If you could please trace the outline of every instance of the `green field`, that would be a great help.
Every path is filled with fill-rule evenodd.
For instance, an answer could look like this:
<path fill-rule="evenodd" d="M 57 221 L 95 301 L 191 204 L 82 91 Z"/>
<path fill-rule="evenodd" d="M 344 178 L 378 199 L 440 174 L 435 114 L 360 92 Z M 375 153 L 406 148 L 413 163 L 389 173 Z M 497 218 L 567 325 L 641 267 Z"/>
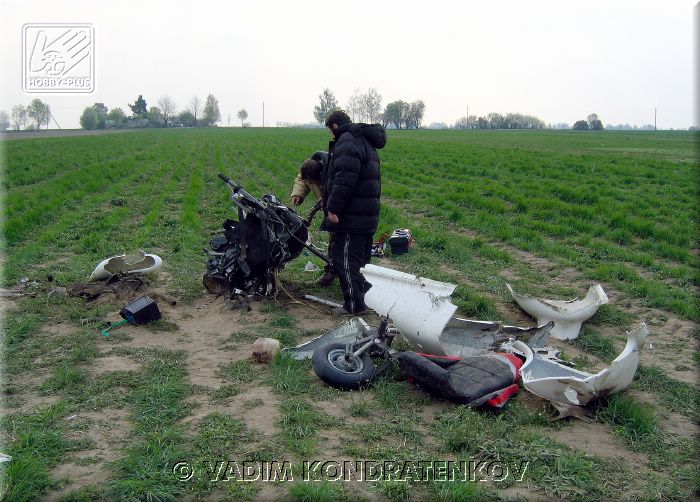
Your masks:
<path fill-rule="evenodd" d="M 11 300 L 4 315 L 3 452 L 14 457 L 4 468 L 9 500 L 30 500 L 42 494 L 73 500 L 168 500 L 183 497 L 241 500 L 285 497 L 297 500 L 465 500 L 516 496 L 579 499 L 685 499 L 698 495 L 697 453 L 699 337 L 697 208 L 698 134 L 687 132 L 461 131 L 390 131 L 387 147 L 381 151 L 383 184 L 379 235 L 397 228 L 411 228 L 418 244 L 409 255 L 383 259 L 394 268 L 459 285 L 452 298 L 462 316 L 530 324 L 506 292 L 506 281 L 531 294 L 567 298 L 583 295 L 590 283 L 601 282 L 612 301 L 591 320 L 578 340 L 561 348 L 581 369 L 594 370 L 611 361 L 624 345 L 625 332 L 644 319 L 650 327 L 655 350 L 644 352 L 637 379 L 630 390 L 595 406 L 593 426 L 574 421 L 550 422 L 550 405 L 522 391 L 499 416 L 438 402 L 407 384 L 395 370 L 370 390 L 347 395 L 325 388 L 306 365 L 282 358 L 270 366 L 254 366 L 244 357 L 256 336 L 273 336 L 290 346 L 335 324 L 330 315 L 281 297 L 278 302 L 257 303 L 252 313 L 225 311 L 210 341 L 188 342 L 202 304 L 212 301 L 201 285 L 208 239 L 231 213 L 227 190 L 216 175 L 225 172 L 253 194 L 274 193 L 286 201 L 299 165 L 313 151 L 327 147 L 328 132 L 318 130 L 268 129 L 144 130 L 96 136 L 4 141 L 3 288 L 13 288 L 23 277 L 35 282 L 34 295 Z M 212 483 L 200 478 L 182 483 L 171 472 L 175 462 L 217 459 L 291 459 L 295 470 L 307 458 L 406 460 L 492 458 L 532 460 L 524 482 L 448 483 L 434 481 L 361 483 Z M 140 249 L 161 255 L 164 269 L 149 280 L 180 302 L 156 328 L 123 328 L 107 339 L 80 319 L 101 316 L 116 320 L 120 303 L 89 304 L 53 290 L 86 279 L 101 258 Z M 309 292 L 340 298 L 339 289 L 319 290 L 303 268 L 308 256 L 294 261 L 280 277 L 291 298 Z M 211 381 L 199 382 L 207 350 L 226 361 L 214 364 Z M 261 436 L 250 417 L 272 415 L 270 430 Z M 122 415 L 119 426 L 105 433 L 105 416 Z M 593 446 L 567 442 L 566 436 L 592 436 Z"/>

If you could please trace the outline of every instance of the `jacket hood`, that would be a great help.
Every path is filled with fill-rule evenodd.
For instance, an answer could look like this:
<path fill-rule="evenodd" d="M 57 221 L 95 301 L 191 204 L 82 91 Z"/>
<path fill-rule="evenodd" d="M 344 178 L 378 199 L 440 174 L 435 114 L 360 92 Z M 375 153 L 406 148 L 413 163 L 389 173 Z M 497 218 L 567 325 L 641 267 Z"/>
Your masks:
<path fill-rule="evenodd" d="M 371 124 L 358 123 L 354 124 L 350 124 L 338 127 L 335 132 L 336 139 L 346 132 L 349 132 L 355 136 L 364 136 L 373 147 L 377 149 L 382 149 L 386 144 L 386 133 L 384 128 L 379 124 Z"/>

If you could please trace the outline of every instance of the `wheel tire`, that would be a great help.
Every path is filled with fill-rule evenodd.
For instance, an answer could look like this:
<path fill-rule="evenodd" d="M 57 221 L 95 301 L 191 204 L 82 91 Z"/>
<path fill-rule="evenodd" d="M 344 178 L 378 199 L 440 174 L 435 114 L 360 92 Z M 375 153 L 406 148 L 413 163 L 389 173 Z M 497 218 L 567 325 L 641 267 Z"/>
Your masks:
<path fill-rule="evenodd" d="M 312 356 L 312 367 L 317 376 L 330 386 L 343 390 L 356 390 L 368 384 L 374 375 L 375 371 L 375 366 L 367 352 L 358 357 L 351 356 L 349 363 L 345 359 L 345 344 L 341 342 L 334 342 L 323 346 L 315 350 Z"/>

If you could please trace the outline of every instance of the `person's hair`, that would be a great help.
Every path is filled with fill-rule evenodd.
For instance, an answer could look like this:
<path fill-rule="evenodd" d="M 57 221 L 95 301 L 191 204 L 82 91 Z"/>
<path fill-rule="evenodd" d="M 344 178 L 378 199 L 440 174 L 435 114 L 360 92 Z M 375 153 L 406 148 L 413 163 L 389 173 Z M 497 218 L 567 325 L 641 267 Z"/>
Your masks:
<path fill-rule="evenodd" d="M 303 162 L 300 168 L 300 174 L 302 179 L 306 181 L 310 181 L 320 183 L 323 167 L 321 163 L 317 161 L 309 159 Z"/>
<path fill-rule="evenodd" d="M 332 125 L 335 124 L 338 126 L 341 126 L 352 123 L 352 121 L 346 112 L 342 110 L 335 110 L 328 116 L 325 122 L 325 127 L 332 129 Z"/>

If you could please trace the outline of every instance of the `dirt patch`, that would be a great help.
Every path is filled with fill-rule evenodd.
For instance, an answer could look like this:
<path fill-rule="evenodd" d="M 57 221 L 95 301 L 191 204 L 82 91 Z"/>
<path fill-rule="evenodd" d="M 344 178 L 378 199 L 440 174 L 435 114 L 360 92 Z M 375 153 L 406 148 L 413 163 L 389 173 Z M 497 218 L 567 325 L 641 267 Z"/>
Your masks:
<path fill-rule="evenodd" d="M 280 403 L 279 397 L 273 393 L 272 389 L 265 386 L 257 385 L 236 396 L 231 407 L 233 415 L 242 419 L 248 428 L 255 431 L 261 435 L 268 437 L 272 436 L 278 432 L 277 421 L 280 415 L 279 403 Z M 251 407 L 246 407 L 245 402 L 253 400 L 262 400 L 262 405 Z"/>
<path fill-rule="evenodd" d="M 629 451 L 618 438 L 614 436 L 612 428 L 607 425 L 595 422 L 589 423 L 572 419 L 567 426 L 560 429 L 549 429 L 544 432 L 547 436 L 576 450 L 588 454 L 610 459 L 622 457 L 636 469 L 646 464 L 648 460 L 645 455 Z"/>
<path fill-rule="evenodd" d="M 142 365 L 126 357 L 112 355 L 108 355 L 100 358 L 95 365 L 91 369 L 93 374 L 100 374 L 115 371 L 140 371 Z"/>
<path fill-rule="evenodd" d="M 57 478 L 67 480 L 67 484 L 61 490 L 51 494 L 52 499 L 58 499 L 70 492 L 92 484 L 101 484 L 109 480 L 113 472 L 108 465 L 121 457 L 121 451 L 127 446 L 132 425 L 126 410 L 107 408 L 96 412 L 79 412 L 69 418 L 75 430 L 68 435 L 76 439 L 82 439 L 87 438 L 93 442 L 93 447 L 70 455 L 53 470 L 52 475 Z"/>

